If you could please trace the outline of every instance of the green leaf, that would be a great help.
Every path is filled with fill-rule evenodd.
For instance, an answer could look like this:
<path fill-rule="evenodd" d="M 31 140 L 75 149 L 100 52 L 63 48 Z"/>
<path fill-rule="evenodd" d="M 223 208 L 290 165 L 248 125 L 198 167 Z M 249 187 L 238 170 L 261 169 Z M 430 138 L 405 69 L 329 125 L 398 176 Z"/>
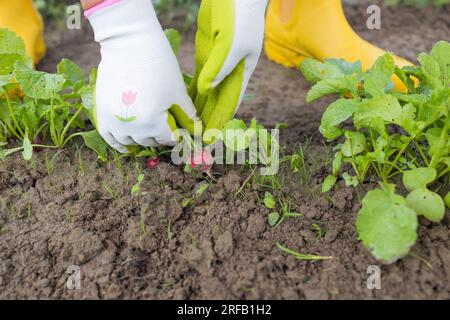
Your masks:
<path fill-rule="evenodd" d="M 443 199 L 437 194 L 425 188 L 414 189 L 407 197 L 406 200 L 407 205 L 417 213 L 417 215 L 421 215 L 430 221 L 435 222 L 439 222 L 444 218 L 445 212 L 445 204 Z"/>
<path fill-rule="evenodd" d="M 0 75 L 0 89 L 4 86 L 10 84 L 13 79 L 13 75 Z"/>
<path fill-rule="evenodd" d="M 433 48 L 430 54 L 431 57 L 439 64 L 441 73 L 441 80 L 444 87 L 448 87 L 450 84 L 450 43 L 443 41 L 439 41 Z"/>
<path fill-rule="evenodd" d="M 28 132 L 26 132 L 24 137 L 23 144 L 23 151 L 22 155 L 24 160 L 28 161 L 32 159 L 33 151 L 32 145 L 28 136 Z"/>
<path fill-rule="evenodd" d="M 237 119 L 233 119 L 225 124 L 224 129 L 227 130 L 239 130 L 237 129 L 247 130 L 247 126 L 243 120 Z"/>
<path fill-rule="evenodd" d="M 450 192 L 448 192 L 444 199 L 445 205 L 446 203 L 447 208 L 450 208 Z"/>
<path fill-rule="evenodd" d="M 196 197 L 200 197 L 203 193 L 207 191 L 210 185 L 206 182 L 205 182 L 201 184 L 198 188 L 195 193 Z"/>
<path fill-rule="evenodd" d="M 395 194 L 395 185 L 383 184 L 381 189 L 370 191 L 362 201 L 362 207 L 357 217 L 356 226 L 359 237 L 367 249 L 379 260 L 386 263 L 392 263 L 408 254 L 417 239 L 417 233 L 418 221 L 415 211 L 406 206 L 405 198 Z"/>
<path fill-rule="evenodd" d="M 186 86 L 190 86 L 193 80 L 193 77 L 190 75 L 183 73 L 183 79 L 186 85 Z"/>
<path fill-rule="evenodd" d="M 251 137 L 248 135 L 246 133 L 248 129 L 244 121 L 239 119 L 233 119 L 225 124 L 222 130 L 222 134 L 223 140 L 227 148 L 236 152 L 247 149 L 249 146 Z"/>
<path fill-rule="evenodd" d="M 24 41 L 13 32 L 5 28 L 0 28 L 0 53 L 13 53 L 17 54 L 21 56 L 25 56 L 26 54 L 26 47 Z"/>
<path fill-rule="evenodd" d="M 319 129 L 323 136 L 327 139 L 332 140 L 337 138 L 343 134 L 342 130 L 338 126 L 344 122 L 352 116 L 355 111 L 358 104 L 357 100 L 353 99 L 345 99 L 343 98 L 336 101 L 329 105 L 329 106 L 323 115 L 320 128 Z"/>
<path fill-rule="evenodd" d="M 106 162 L 107 160 L 107 144 L 96 130 L 93 130 L 88 132 L 84 132 L 80 134 L 83 138 L 86 145 L 88 147 L 97 153 L 99 159 Z"/>
<path fill-rule="evenodd" d="M 271 227 L 275 227 L 277 224 L 280 218 L 279 213 L 277 212 L 273 212 L 269 214 L 268 219 L 268 223 Z"/>
<path fill-rule="evenodd" d="M 358 132 L 354 132 L 348 131 L 346 132 L 345 133 L 346 139 L 343 145 L 341 150 L 342 154 L 346 157 L 350 157 L 355 156 L 365 151 L 366 149 L 366 138 L 364 134 Z"/>
<path fill-rule="evenodd" d="M 177 30 L 173 29 L 166 29 L 164 32 L 176 56 L 178 54 L 180 46 L 181 46 L 182 39 L 181 36 Z"/>
<path fill-rule="evenodd" d="M 29 97 L 36 99 L 50 99 L 62 90 L 65 80 L 63 76 L 59 75 L 50 74 L 43 72 L 33 70 L 26 67 L 20 64 L 16 64 L 15 71 L 16 79 L 24 93 Z"/>
<path fill-rule="evenodd" d="M 349 173 L 345 172 L 342 175 L 343 178 L 345 182 L 346 187 L 357 187 L 359 183 L 358 178 L 354 176 L 351 176 Z"/>
<path fill-rule="evenodd" d="M 394 60 L 391 54 L 388 53 L 378 58 L 373 66 L 364 76 L 364 88 L 367 93 L 372 97 L 381 96 L 385 94 L 387 90 L 389 85 L 391 85 L 391 78 L 394 73 L 395 69 L 395 65 Z"/>
<path fill-rule="evenodd" d="M 0 75 L 4 75 L 9 74 L 14 70 L 14 66 L 18 61 L 24 64 L 31 69 L 32 65 L 31 59 L 27 55 L 25 46 L 24 41 L 13 32 L 7 29 L 0 28 Z"/>
<path fill-rule="evenodd" d="M 337 152 L 334 157 L 332 164 L 332 169 L 333 175 L 337 175 L 339 172 L 342 166 L 343 159 L 343 155 L 342 152 Z"/>
<path fill-rule="evenodd" d="M 327 78 L 319 82 L 311 88 L 307 95 L 307 99 L 306 99 L 308 103 L 312 102 L 324 96 L 331 94 L 350 94 L 354 97 L 358 96 L 358 92 L 359 78 L 357 75 L 347 75 L 342 77 L 332 78 Z"/>
<path fill-rule="evenodd" d="M 95 85 L 97 80 L 98 70 L 98 68 L 93 68 L 90 73 L 89 76 L 89 84 L 91 85 Z"/>
<path fill-rule="evenodd" d="M 268 192 L 265 192 L 264 201 L 264 205 L 265 203 L 266 208 L 270 209 L 274 209 L 276 204 L 275 200 L 274 199 L 272 194 Z"/>
<path fill-rule="evenodd" d="M 316 83 L 324 79 L 329 78 L 334 78 L 343 76 L 344 74 L 339 68 L 339 67 L 332 63 L 324 63 L 314 59 L 308 58 L 304 59 L 300 65 L 300 70 L 307 81 L 314 83 Z"/>
<path fill-rule="evenodd" d="M 311 254 L 303 254 L 290 249 L 286 247 L 279 243 L 277 243 L 277 247 L 283 252 L 291 255 L 295 258 L 299 260 L 305 261 L 312 260 L 310 261 L 319 260 L 328 260 L 333 258 L 330 256 L 322 256 Z"/>
<path fill-rule="evenodd" d="M 136 181 L 135 185 L 132 186 L 131 193 L 133 195 L 137 195 L 139 193 L 140 187 L 145 177 L 144 174 L 139 174 Z"/>
<path fill-rule="evenodd" d="M 330 65 L 336 66 L 344 75 L 349 75 L 356 74 L 361 76 L 363 74 L 362 65 L 360 61 L 357 61 L 353 63 L 348 62 L 342 59 L 325 59 L 325 64 L 329 66 Z"/>
<path fill-rule="evenodd" d="M 436 61 L 432 56 L 422 53 L 417 58 L 421 65 L 421 69 L 426 81 L 431 88 L 436 89 L 440 89 L 444 87 L 441 80 L 442 75 L 439 63 L 440 62 Z"/>
<path fill-rule="evenodd" d="M 27 100 L 20 104 L 16 105 L 14 105 L 14 112 L 17 118 L 20 119 L 20 122 L 25 128 L 29 133 L 33 134 L 35 129 L 37 129 L 38 125 L 39 125 L 38 118 L 36 114 L 36 107 L 34 101 L 30 100 Z"/>
<path fill-rule="evenodd" d="M 379 118 L 388 123 L 394 123 L 399 124 L 402 112 L 403 111 L 401 105 L 395 97 L 391 95 L 381 95 L 383 96 L 378 96 L 371 99 L 368 99 L 358 104 L 355 111 L 353 120 L 357 128 L 367 127 L 371 127 L 375 118 Z"/>
<path fill-rule="evenodd" d="M 326 193 L 330 191 L 336 183 L 337 180 L 336 176 L 332 175 L 328 175 L 330 176 L 327 176 L 323 183 L 322 188 L 322 193 Z"/>
<path fill-rule="evenodd" d="M 404 172 L 403 177 L 403 183 L 406 188 L 410 191 L 421 188 L 426 188 L 428 184 L 432 182 L 436 179 L 437 173 L 436 169 L 432 168 L 427 168 L 418 168 L 414 169 Z"/>
<path fill-rule="evenodd" d="M 60 63 L 58 64 L 57 68 L 58 74 L 63 76 L 69 83 L 73 85 L 76 83 L 80 81 L 84 82 L 84 73 L 80 67 L 72 61 L 68 59 L 62 59 Z"/>
<path fill-rule="evenodd" d="M 397 66 L 395 66 L 395 70 L 394 72 L 401 81 L 407 86 L 408 92 L 414 92 L 415 90 L 415 84 L 414 82 L 404 69 Z"/>

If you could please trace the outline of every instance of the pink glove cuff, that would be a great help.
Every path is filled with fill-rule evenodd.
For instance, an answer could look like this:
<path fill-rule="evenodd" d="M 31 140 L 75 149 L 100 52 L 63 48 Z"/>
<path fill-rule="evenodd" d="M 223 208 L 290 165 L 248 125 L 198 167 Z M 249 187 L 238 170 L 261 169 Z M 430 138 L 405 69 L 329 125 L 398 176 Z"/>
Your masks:
<path fill-rule="evenodd" d="M 85 10 L 84 14 L 86 18 L 87 18 L 93 14 L 94 12 L 98 11 L 122 1 L 123 0 L 105 0 L 99 4 L 87 10 Z"/>

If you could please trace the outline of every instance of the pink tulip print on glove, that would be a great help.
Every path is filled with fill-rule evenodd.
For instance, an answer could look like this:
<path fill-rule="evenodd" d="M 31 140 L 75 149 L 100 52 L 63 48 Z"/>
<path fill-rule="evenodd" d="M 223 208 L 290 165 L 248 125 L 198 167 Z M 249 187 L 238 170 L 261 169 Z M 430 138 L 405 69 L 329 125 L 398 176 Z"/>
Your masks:
<path fill-rule="evenodd" d="M 129 122 L 127 123 L 137 120 L 137 116 L 129 116 L 130 109 L 136 102 L 137 97 L 139 92 L 131 90 L 127 90 L 129 91 L 124 91 L 122 94 L 122 103 L 125 108 L 125 116 L 116 115 L 116 118 L 120 121 L 125 122 Z"/>
<path fill-rule="evenodd" d="M 172 146 L 177 144 L 179 135 L 176 129 L 181 128 L 193 133 L 196 110 L 188 94 L 178 62 L 158 20 L 151 0 L 124 0 L 122 1 L 111 1 L 95 10 L 90 11 L 88 17 L 94 30 L 96 41 L 100 44 L 102 60 L 99 66 L 95 100 L 98 131 L 106 142 L 121 153 L 128 153 L 128 146 L 137 145 L 149 147 L 156 147 L 161 145 Z"/>

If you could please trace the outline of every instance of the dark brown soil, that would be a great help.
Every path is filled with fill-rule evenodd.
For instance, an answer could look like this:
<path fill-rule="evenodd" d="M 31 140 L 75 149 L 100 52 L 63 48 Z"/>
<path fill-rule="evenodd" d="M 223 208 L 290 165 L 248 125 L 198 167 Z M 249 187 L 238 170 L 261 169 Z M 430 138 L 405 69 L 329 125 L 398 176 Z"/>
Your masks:
<path fill-rule="evenodd" d="M 297 71 L 284 69 L 262 57 L 248 92 L 255 98 L 245 102 L 238 116 L 245 119 L 255 117 L 268 127 L 278 122 L 289 123 L 289 128 L 282 134 L 282 142 L 291 150 L 311 138 L 312 144 L 307 154 L 307 161 L 311 175 L 309 182 L 302 181 L 301 176 L 283 171 L 277 178 L 284 183 L 275 194 L 285 197 L 293 211 L 304 213 L 303 217 L 290 219 L 276 229 L 271 229 L 267 222 L 268 209 L 263 206 L 264 186 L 253 180 L 239 192 L 250 171 L 239 167 L 215 168 L 208 191 L 185 208 L 181 204 L 183 199 L 194 194 L 202 180 L 194 178 L 166 160 L 154 171 L 144 170 L 145 178 L 138 195 L 130 195 L 139 171 L 132 160 L 123 160 L 122 169 L 113 162 L 104 164 L 85 148 L 79 153 L 73 148 L 57 153 L 39 153 L 34 162 L 26 163 L 17 156 L 0 165 L 0 298 L 86 298 L 237 299 L 332 299 L 379 298 L 450 299 L 450 248 L 448 215 L 442 224 L 431 224 L 421 220 L 419 240 L 408 257 L 392 265 L 381 267 L 382 290 L 369 290 L 366 286 L 368 265 L 378 264 L 357 240 L 354 224 L 361 196 L 372 185 L 357 191 L 344 187 L 328 196 L 320 194 L 320 184 L 326 171 L 327 149 L 317 130 L 326 101 L 306 106 L 304 99 L 309 86 Z M 449 40 L 450 7 L 439 10 L 396 7 L 383 8 L 383 29 L 369 32 L 365 27 L 365 7 L 347 7 L 348 16 L 357 30 L 367 39 L 412 60 L 419 52 L 429 50 L 435 42 L 441 39 Z M 40 68 L 52 71 L 60 58 L 71 58 L 87 69 L 96 65 L 100 59 L 87 24 L 83 31 L 60 31 L 51 27 L 47 32 L 49 52 Z M 298 261 L 276 249 L 277 241 L 303 253 L 312 253 L 333 257 L 323 262 Z M 69 265 L 80 265 L 82 279 L 81 290 L 68 291 L 66 284 Z M 192 72 L 194 46 L 191 38 L 183 46 L 181 55 L 183 68 Z M 319 226 L 324 234 L 320 237 L 315 226 Z"/>

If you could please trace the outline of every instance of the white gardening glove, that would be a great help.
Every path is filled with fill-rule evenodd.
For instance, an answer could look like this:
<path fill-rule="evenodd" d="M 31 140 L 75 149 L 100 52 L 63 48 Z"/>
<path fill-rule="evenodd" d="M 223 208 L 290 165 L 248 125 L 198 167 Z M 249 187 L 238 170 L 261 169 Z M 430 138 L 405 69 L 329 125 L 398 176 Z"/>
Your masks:
<path fill-rule="evenodd" d="M 250 77 L 255 69 L 262 49 L 265 25 L 265 16 L 268 0 L 203 0 L 200 9 L 198 21 L 198 31 L 196 41 L 196 72 L 190 90 L 190 94 L 194 101 L 198 112 L 202 119 L 207 129 L 221 129 L 224 124 L 233 118 L 244 96 Z"/>
<path fill-rule="evenodd" d="M 123 153 L 128 152 L 126 146 L 133 145 L 152 146 L 176 144 L 174 131 L 179 127 L 187 129 L 192 133 L 196 116 L 196 110 L 187 92 L 177 60 L 157 18 L 150 0 L 108 0 L 86 12 L 95 33 L 95 39 L 100 44 L 102 60 L 99 66 L 96 90 L 96 124 L 99 132 L 109 145 Z"/>

